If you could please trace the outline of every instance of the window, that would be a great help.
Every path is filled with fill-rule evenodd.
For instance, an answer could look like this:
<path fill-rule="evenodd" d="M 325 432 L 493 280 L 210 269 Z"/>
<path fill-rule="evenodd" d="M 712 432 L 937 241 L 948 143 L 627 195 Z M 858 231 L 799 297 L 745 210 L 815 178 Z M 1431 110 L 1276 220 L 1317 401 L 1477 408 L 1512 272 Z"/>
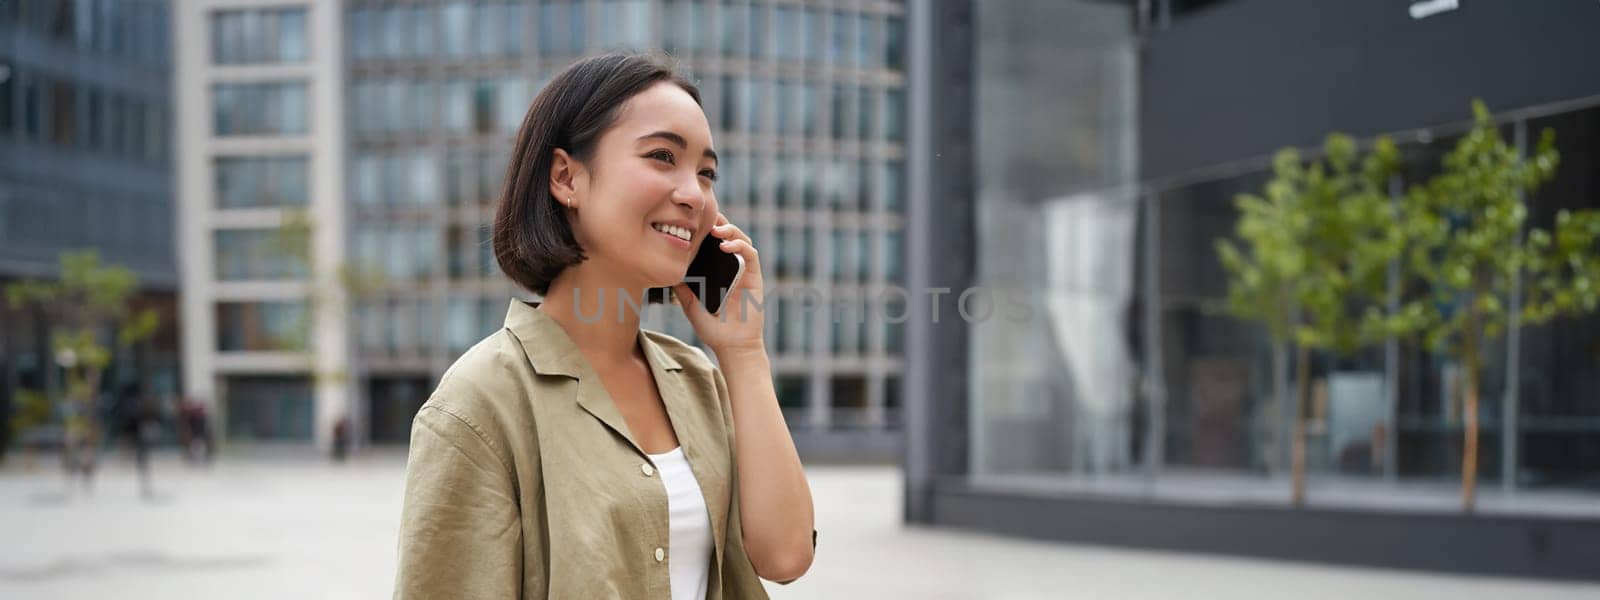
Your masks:
<path fill-rule="evenodd" d="M 424 149 L 414 152 L 410 159 L 407 171 L 409 182 L 409 193 L 406 197 L 412 205 L 430 205 L 438 203 L 438 167 L 437 162 L 429 151 Z"/>
<path fill-rule="evenodd" d="M 882 176 L 884 188 L 883 204 L 886 212 L 895 213 L 900 211 L 904 201 L 903 162 L 890 160 L 884 163 L 882 169 Z"/>
<path fill-rule="evenodd" d="M 509 56 L 516 56 L 523 53 L 523 39 L 526 35 L 525 27 L 527 22 L 527 8 L 519 0 L 506 6 L 504 17 L 505 34 L 502 45 L 502 54 Z"/>
<path fill-rule="evenodd" d="M 471 180 L 468 172 L 469 166 L 467 157 L 459 153 L 453 152 L 446 157 L 444 165 L 444 196 L 447 203 L 454 206 L 467 204 L 471 191 L 468 186 Z"/>
<path fill-rule="evenodd" d="M 433 7 L 420 5 L 411 8 L 410 30 L 411 56 L 419 58 L 425 58 L 430 56 L 434 53 L 433 25 L 436 18 L 431 13 Z M 395 10 L 404 10 L 402 7 Z"/>
<path fill-rule="evenodd" d="M 495 108 L 496 118 L 496 128 L 503 132 L 515 132 L 519 127 L 532 100 L 530 83 L 525 79 L 519 76 L 512 76 L 499 81 L 498 97 Z"/>
<path fill-rule="evenodd" d="M 832 89 L 831 108 L 831 135 L 836 139 L 844 139 L 848 134 L 849 126 L 848 109 L 851 104 L 851 99 L 847 94 L 847 89 L 841 85 L 834 85 Z"/>
<path fill-rule="evenodd" d="M 774 179 L 775 201 L 779 210 L 787 210 L 795 207 L 791 205 L 791 175 L 792 171 L 790 167 L 794 159 L 785 154 L 779 154 L 775 166 L 769 172 Z"/>
<path fill-rule="evenodd" d="M 704 24 L 706 19 L 704 2 L 700 0 L 667 0 L 664 6 L 664 12 L 662 37 L 664 49 L 675 53 L 698 50 L 704 48 L 704 38 L 707 34 Z"/>
<path fill-rule="evenodd" d="M 882 238 L 881 256 L 883 257 L 886 279 L 892 281 L 900 281 L 903 277 L 902 266 L 903 235 L 901 229 L 886 232 Z"/>
<path fill-rule="evenodd" d="M 551 56 L 560 54 L 567 48 L 560 43 L 563 31 L 567 13 L 571 9 L 566 3 L 555 0 L 542 0 L 539 6 L 539 51 L 542 55 Z"/>
<path fill-rule="evenodd" d="M 655 5 L 647 0 L 606 0 L 602 13 L 613 17 L 601 31 L 606 37 L 602 44 L 605 49 L 640 49 L 650 46 L 650 27 L 654 19 L 653 10 Z"/>
<path fill-rule="evenodd" d="M 306 348 L 305 332 L 309 329 L 305 302 L 296 301 L 266 301 L 262 302 L 225 302 L 217 304 L 218 350 L 223 352 L 246 351 L 300 351 Z"/>
<path fill-rule="evenodd" d="M 15 124 L 13 116 L 13 95 L 17 86 L 13 83 L 16 79 L 16 70 L 8 64 L 0 63 L 0 68 L 6 71 L 7 76 L 0 79 L 0 136 L 9 136 L 15 128 Z"/>
<path fill-rule="evenodd" d="M 826 170 L 824 182 L 826 193 L 831 204 L 838 210 L 853 210 L 858 204 L 855 198 L 854 173 L 857 164 L 854 159 L 835 158 Z"/>
<path fill-rule="evenodd" d="M 219 281 L 300 279 L 307 275 L 305 239 L 297 239 L 276 229 L 261 230 L 222 230 L 215 232 L 216 276 Z M 302 247 L 290 247 L 297 244 Z"/>
<path fill-rule="evenodd" d="M 902 71 L 905 67 L 905 33 L 903 20 L 896 17 L 890 17 L 885 20 L 884 29 L 882 59 L 884 65 L 891 69 Z"/>
<path fill-rule="evenodd" d="M 311 381 L 305 377 L 267 376 L 231 376 L 226 379 L 226 433 L 229 439 L 241 441 L 262 440 L 309 441 L 313 436 L 313 397 Z"/>
<path fill-rule="evenodd" d="M 885 135 L 886 139 L 899 142 L 904 141 L 905 133 L 905 114 L 906 108 L 904 91 L 899 88 L 885 91 L 884 102 L 885 124 Z"/>
<path fill-rule="evenodd" d="M 359 205 L 370 205 L 378 203 L 382 193 L 382 185 L 381 164 L 378 156 L 370 154 L 362 154 L 356 156 L 353 161 L 352 192 L 354 202 Z"/>
<path fill-rule="evenodd" d="M 469 348 L 478 338 L 479 320 L 476 314 L 477 304 L 472 299 L 460 297 L 450 298 L 446 316 L 446 337 L 448 350 L 454 354 L 459 354 Z"/>
<path fill-rule="evenodd" d="M 842 12 L 833 12 L 830 18 L 826 60 L 831 64 L 842 65 L 849 56 L 849 48 L 852 37 L 854 21 L 849 14 Z"/>
<path fill-rule="evenodd" d="M 308 162 L 305 156 L 276 156 L 272 157 L 220 157 L 215 163 L 217 205 L 219 209 L 269 207 L 302 206 L 306 204 L 308 180 Z M 358 181 L 360 181 L 360 166 L 358 161 Z"/>
<path fill-rule="evenodd" d="M 730 76 L 723 75 L 720 80 L 720 113 L 721 117 L 719 126 L 726 131 L 733 131 L 737 129 L 739 122 L 737 113 L 739 106 L 738 98 L 740 89 L 737 80 Z"/>
<path fill-rule="evenodd" d="M 474 256 L 471 252 L 471 243 L 476 237 L 469 234 L 468 227 L 458 225 L 451 225 L 446 232 L 446 269 L 447 277 L 453 280 L 465 279 L 469 273 L 468 268 Z"/>
<path fill-rule="evenodd" d="M 864 88 L 859 90 L 857 115 L 859 122 L 859 137 L 863 140 L 872 140 L 877 138 L 877 131 L 875 127 L 876 107 L 875 100 L 876 94 L 874 90 Z"/>
<path fill-rule="evenodd" d="M 817 114 L 820 105 L 819 98 L 823 93 L 822 84 L 802 84 L 800 88 L 800 108 L 801 126 L 803 134 L 808 137 L 815 135 L 817 131 Z"/>
<path fill-rule="evenodd" d="M 718 29 L 718 36 L 721 53 L 727 56 L 732 56 L 740 49 L 741 45 L 739 41 L 743 33 L 747 17 L 747 8 L 745 4 L 725 1 L 719 8 Z"/>
<path fill-rule="evenodd" d="M 844 271 L 843 267 L 847 259 L 846 236 L 847 232 L 841 229 L 834 229 L 830 234 L 831 257 L 830 264 L 830 277 L 835 280 L 843 279 Z"/>
<path fill-rule="evenodd" d="M 872 15 L 868 14 L 857 14 L 856 19 L 856 28 L 855 57 L 854 66 L 861 68 L 868 68 L 877 66 L 873 61 L 874 53 L 873 34 L 876 24 Z"/>
<path fill-rule="evenodd" d="M 856 246 L 853 248 L 855 261 L 854 268 L 856 280 L 866 280 L 871 277 L 871 261 L 872 233 L 866 230 L 858 230 L 855 235 Z"/>
<path fill-rule="evenodd" d="M 349 18 L 350 38 L 349 46 L 352 57 L 358 60 L 368 59 L 375 56 L 374 47 L 374 37 L 376 29 L 374 22 L 376 9 L 368 8 L 355 8 L 351 10 Z"/>
<path fill-rule="evenodd" d="M 226 83 L 213 85 L 213 102 L 215 113 L 215 133 L 220 136 L 237 135 L 269 135 L 304 134 L 307 130 L 307 85 L 300 82 L 270 82 L 266 83 Z"/>
<path fill-rule="evenodd" d="M 775 119 L 777 132 L 780 136 L 789 133 L 791 127 L 791 123 L 795 121 L 797 105 L 798 85 L 792 82 L 781 80 L 775 83 L 776 107 Z"/>
<path fill-rule="evenodd" d="M 811 62 L 817 61 L 820 54 L 819 49 L 819 38 L 818 33 L 823 17 L 819 9 L 808 7 L 803 9 L 800 16 L 799 43 L 800 50 L 794 58 Z"/>
<path fill-rule="evenodd" d="M 777 57 L 781 60 L 793 60 L 799 57 L 801 53 L 798 35 L 798 8 L 781 4 L 773 9 L 774 19 L 772 36 L 775 40 L 774 49 Z"/>
<path fill-rule="evenodd" d="M 582 0 L 571 2 L 564 0 L 542 0 L 539 9 L 539 35 L 540 53 L 546 56 L 553 56 L 582 53 L 586 45 L 586 7 Z"/>
<path fill-rule="evenodd" d="M 486 57 L 504 54 L 504 46 L 506 22 L 506 6 L 498 3 L 480 4 L 473 7 L 474 24 L 472 38 L 475 42 L 476 55 Z"/>
<path fill-rule="evenodd" d="M 457 1 L 446 5 L 442 9 L 442 51 L 447 57 L 458 58 L 466 56 L 471 34 L 470 30 L 472 17 L 471 8 L 467 3 Z"/>
<path fill-rule="evenodd" d="M 464 80 L 457 79 L 446 82 L 443 97 L 443 119 L 446 130 L 453 132 L 464 132 L 468 130 L 473 120 L 472 115 L 473 111 L 472 92 L 468 82 Z"/>
<path fill-rule="evenodd" d="M 50 119 L 49 138 L 51 142 L 64 147 L 70 147 L 76 137 L 76 91 L 70 82 L 63 81 L 55 81 L 50 84 Z"/>
<path fill-rule="evenodd" d="M 765 96 L 770 82 L 764 79 L 755 78 L 741 80 L 740 117 L 740 124 L 745 131 L 753 133 L 764 131 L 764 120 Z"/>
<path fill-rule="evenodd" d="M 260 9 L 218 11 L 211 15 L 212 55 L 214 64 L 247 64 L 303 62 L 307 57 L 306 12 L 304 8 Z M 371 21 L 360 24 L 370 26 Z"/>

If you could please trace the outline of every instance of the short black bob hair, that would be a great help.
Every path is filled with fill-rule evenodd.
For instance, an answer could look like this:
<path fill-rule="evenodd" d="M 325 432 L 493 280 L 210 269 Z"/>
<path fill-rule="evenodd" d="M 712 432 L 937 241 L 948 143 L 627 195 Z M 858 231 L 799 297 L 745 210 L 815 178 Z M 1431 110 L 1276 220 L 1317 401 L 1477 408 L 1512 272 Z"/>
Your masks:
<path fill-rule="evenodd" d="M 658 54 L 634 53 L 611 53 L 578 60 L 553 78 L 534 99 L 517 133 L 492 228 L 493 251 L 501 270 L 518 285 L 544 297 L 552 281 L 562 270 L 587 259 L 576 241 L 562 202 L 550 195 L 549 178 L 555 148 L 563 149 L 578 162 L 590 161 L 603 133 L 616 123 L 623 103 L 659 82 L 669 82 L 685 90 L 697 104 L 702 104 L 699 88 L 682 75 L 670 59 Z M 645 295 L 648 303 L 668 303 L 670 288 L 653 288 Z"/>

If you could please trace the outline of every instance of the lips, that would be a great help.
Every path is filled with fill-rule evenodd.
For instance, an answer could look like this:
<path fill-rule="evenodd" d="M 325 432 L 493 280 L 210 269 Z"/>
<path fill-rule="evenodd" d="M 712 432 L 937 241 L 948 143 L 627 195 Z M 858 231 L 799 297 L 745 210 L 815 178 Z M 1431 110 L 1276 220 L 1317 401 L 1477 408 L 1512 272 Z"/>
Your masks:
<path fill-rule="evenodd" d="M 690 241 L 681 238 L 675 235 L 671 234 L 652 228 L 653 232 L 660 237 L 676 248 L 686 251 L 690 249 L 691 245 Z"/>

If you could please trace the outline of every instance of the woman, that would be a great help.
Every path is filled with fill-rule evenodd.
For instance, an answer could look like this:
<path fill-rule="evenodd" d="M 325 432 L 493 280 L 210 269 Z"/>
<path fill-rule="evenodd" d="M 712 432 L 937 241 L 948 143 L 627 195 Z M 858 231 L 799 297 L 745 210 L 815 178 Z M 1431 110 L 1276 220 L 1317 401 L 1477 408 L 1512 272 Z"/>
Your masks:
<path fill-rule="evenodd" d="M 400 535 L 396 598 L 766 598 L 760 578 L 788 584 L 810 568 L 816 539 L 810 490 L 775 397 L 763 336 L 761 263 L 749 237 L 720 214 L 713 190 L 717 161 L 697 88 L 663 62 L 650 56 L 614 54 L 581 60 L 553 79 L 534 101 L 519 130 L 494 224 L 493 245 L 500 267 L 512 280 L 544 297 L 538 306 L 512 300 L 503 329 L 470 348 L 444 375 L 413 423 Z M 720 249 L 743 256 L 747 270 L 722 313 L 709 315 L 682 282 L 696 248 L 710 235 L 720 239 Z M 699 348 L 639 326 L 639 305 L 665 301 L 667 285 L 702 340 L 718 355 L 715 366 Z"/>

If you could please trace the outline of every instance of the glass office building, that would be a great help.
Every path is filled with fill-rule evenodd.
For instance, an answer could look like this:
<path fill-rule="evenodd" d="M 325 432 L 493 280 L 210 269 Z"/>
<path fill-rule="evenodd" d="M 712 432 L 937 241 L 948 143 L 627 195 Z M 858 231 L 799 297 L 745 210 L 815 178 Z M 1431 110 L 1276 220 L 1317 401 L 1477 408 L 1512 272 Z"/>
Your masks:
<path fill-rule="evenodd" d="M 200 167 L 229 183 L 215 192 L 217 211 L 242 215 L 286 209 L 339 213 L 338 262 L 364 284 L 346 289 L 351 415 L 365 441 L 405 441 L 411 416 L 459 353 L 501 326 L 509 298 L 522 294 L 497 272 L 488 232 L 513 136 L 535 94 L 555 73 L 579 57 L 615 50 L 663 50 L 677 58 L 700 88 L 721 158 L 717 195 L 724 212 L 750 234 L 764 254 L 769 295 L 767 326 L 776 387 L 799 446 L 809 455 L 894 457 L 899 449 L 902 328 L 882 290 L 903 280 L 907 84 L 904 5 L 899 2 L 502 0 L 494 1 L 348 1 L 329 14 L 275 3 L 255 16 L 229 16 L 237 2 L 193 8 L 215 54 L 240 63 L 216 70 L 261 75 L 212 82 L 214 135 L 270 144 L 273 151 L 221 156 Z M 213 280 L 232 273 L 256 282 L 265 277 L 296 281 L 317 270 L 270 253 L 271 245 L 242 230 L 209 240 L 219 254 Z M 307 163 L 273 138 L 314 140 L 310 146 L 342 166 L 341 185 L 326 198 L 306 193 Z M 329 115 L 301 111 L 320 81 L 284 77 L 283 63 L 321 65 L 330 60 L 339 103 Z M 259 305 L 248 311 L 212 309 L 255 334 L 227 338 L 272 340 L 272 316 L 294 308 Z M 652 307 L 643 325 L 694 342 L 692 327 L 669 307 Z M 318 18 L 332 21 L 323 46 Z M 226 261 L 223 250 L 244 254 Z"/>
<path fill-rule="evenodd" d="M 1279 364 L 1263 329 L 1226 313 L 1227 283 L 1214 241 L 1235 235 L 1237 194 L 1259 192 L 1270 176 L 1270 154 L 1284 146 L 1314 149 L 1335 129 L 1363 138 L 1390 133 L 1402 149 L 1401 187 L 1431 175 L 1469 124 L 1471 98 L 1482 98 L 1495 110 L 1507 138 L 1530 146 L 1546 128 L 1554 131 L 1562 160 L 1555 179 L 1527 198 L 1530 226 L 1550 228 L 1559 209 L 1598 209 L 1600 72 L 1591 62 L 1593 7 L 1468 4 L 1440 15 L 1411 16 L 1405 7 L 1293 2 L 935 2 L 935 15 L 912 29 L 911 46 L 971 38 L 971 48 L 948 51 L 971 65 L 926 64 L 934 86 L 973 87 L 972 104 L 912 120 L 913 136 L 968 118 L 974 130 L 970 213 L 975 269 L 966 283 L 1028 297 L 1032 311 L 1020 318 L 937 324 L 911 334 L 912 344 L 965 338 L 965 350 L 909 356 L 908 377 L 926 381 L 927 399 L 908 425 L 908 519 L 1056 539 L 1362 564 L 1559 577 L 1594 577 L 1583 550 L 1600 540 L 1600 400 L 1593 391 L 1600 375 L 1600 314 L 1537 325 L 1513 324 L 1487 351 L 1482 385 L 1477 513 L 1462 513 L 1460 495 L 1464 416 L 1461 366 L 1406 339 L 1388 340 L 1350 356 L 1311 355 L 1306 506 L 1292 507 L 1288 469 L 1293 358 Z M 931 243 L 927 256 L 913 254 L 912 281 L 926 280 L 957 258 Z M 1440 57 L 1423 49 L 1457 47 L 1466 39 L 1486 41 L 1474 50 Z M 936 215 L 912 221 L 958 231 Z M 1346 61 L 1352 51 L 1386 59 Z M 934 205 L 956 211 L 963 205 L 945 198 Z"/>
<path fill-rule="evenodd" d="M 166 0 L 13 0 L 0 3 L 0 286 L 22 279 L 56 279 L 62 252 L 97 248 L 104 263 L 130 268 L 140 279 L 135 305 L 157 309 L 163 324 L 153 338 L 115 356 L 102 388 L 108 395 L 133 391 L 169 400 L 178 392 L 176 290 L 178 279 L 173 243 L 174 188 L 171 173 L 171 61 Z M 0 448 L 8 443 L 10 416 L 32 398 L 59 398 L 66 380 L 49 342 L 61 324 L 34 308 L 14 309 L 0 299 L 0 421 Z M 54 443 L 49 426 L 22 433 L 21 444 Z"/>

